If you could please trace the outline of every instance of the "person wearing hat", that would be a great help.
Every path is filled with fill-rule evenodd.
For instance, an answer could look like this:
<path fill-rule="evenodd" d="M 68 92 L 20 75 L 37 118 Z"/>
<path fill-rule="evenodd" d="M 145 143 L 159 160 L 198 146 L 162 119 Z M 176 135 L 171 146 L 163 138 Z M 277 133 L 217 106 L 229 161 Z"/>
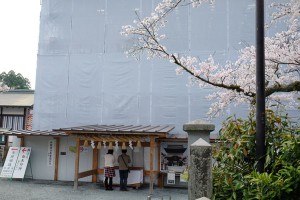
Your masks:
<path fill-rule="evenodd" d="M 113 181 L 113 177 L 115 177 L 115 172 L 114 165 L 115 159 L 113 155 L 113 149 L 111 148 L 109 148 L 107 154 L 105 156 L 104 175 L 105 173 L 105 190 L 113 190 L 112 185 Z"/>
<path fill-rule="evenodd" d="M 124 144 L 122 147 L 122 153 L 118 158 L 119 167 L 120 185 L 120 190 L 123 191 L 128 191 L 127 188 L 127 181 L 129 172 L 128 163 L 132 162 L 131 161 L 130 156 L 126 154 L 127 152 L 127 150 Z"/>

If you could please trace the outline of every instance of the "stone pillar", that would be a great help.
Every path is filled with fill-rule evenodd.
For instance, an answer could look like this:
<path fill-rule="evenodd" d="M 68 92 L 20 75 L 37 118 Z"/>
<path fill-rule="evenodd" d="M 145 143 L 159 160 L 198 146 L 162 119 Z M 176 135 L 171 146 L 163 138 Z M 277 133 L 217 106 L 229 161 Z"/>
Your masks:
<path fill-rule="evenodd" d="M 201 138 L 207 142 L 208 143 L 210 143 L 210 132 L 211 132 L 215 129 L 215 125 L 203 120 L 194 120 L 194 121 L 187 123 L 183 125 L 183 130 L 187 132 L 188 134 L 188 151 L 190 154 L 190 146 L 199 139 Z M 190 164 L 190 159 L 189 160 L 189 166 Z M 190 155 L 188 156 L 190 157 Z"/>
<path fill-rule="evenodd" d="M 212 194 L 213 185 L 212 184 L 212 146 L 208 143 L 202 139 L 200 138 L 190 146 L 190 162 L 189 171 L 188 194 L 188 199 L 190 200 L 194 200 L 203 197 L 211 198 Z"/>
<path fill-rule="evenodd" d="M 183 130 L 187 132 L 188 134 L 188 146 L 189 146 L 200 138 L 201 138 L 207 142 L 210 143 L 209 138 L 210 140 L 210 131 L 211 133 L 214 129 L 215 131 L 215 125 L 205 121 L 201 120 L 195 120 L 191 122 L 189 122 L 183 125 Z"/>

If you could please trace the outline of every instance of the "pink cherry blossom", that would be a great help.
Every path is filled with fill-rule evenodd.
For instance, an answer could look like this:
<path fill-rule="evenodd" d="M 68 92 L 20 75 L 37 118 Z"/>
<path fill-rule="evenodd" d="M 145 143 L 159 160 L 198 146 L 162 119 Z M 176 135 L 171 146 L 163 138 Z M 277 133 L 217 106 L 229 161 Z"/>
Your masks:
<path fill-rule="evenodd" d="M 183 6 L 191 4 L 195 8 L 205 3 L 213 4 L 215 0 L 162 0 L 155 8 L 151 16 L 141 19 L 136 11 L 138 20 L 135 20 L 134 25 L 129 25 L 123 26 L 121 34 L 125 36 L 135 38 L 134 43 L 127 53 L 133 56 L 137 56 L 142 53 L 146 53 L 149 59 L 156 57 L 168 60 L 168 61 L 177 65 L 176 74 L 181 75 L 184 71 L 191 76 L 190 83 L 199 85 L 199 87 L 212 87 L 216 89 L 214 93 L 210 94 L 207 98 L 213 100 L 208 112 L 209 116 L 216 116 L 223 112 L 228 106 L 232 104 L 237 106 L 246 103 L 254 106 L 256 97 L 256 51 L 255 46 L 247 46 L 239 51 L 239 58 L 235 61 L 227 61 L 225 65 L 220 65 L 214 60 L 213 56 L 209 56 L 205 61 L 200 61 L 195 57 L 168 51 L 166 47 L 161 44 L 166 36 L 161 29 L 167 25 L 166 17 L 173 11 Z M 267 29 L 279 21 L 286 23 L 286 29 L 278 31 L 274 36 L 265 38 L 265 83 L 266 101 L 270 104 L 278 103 L 291 108 L 295 108 L 300 105 L 295 100 L 295 96 L 299 96 L 300 86 L 300 24 L 299 20 L 300 16 L 300 0 L 290 0 L 290 3 L 274 3 L 269 6 L 275 8 L 275 11 L 271 16 L 271 21 L 266 24 Z"/>

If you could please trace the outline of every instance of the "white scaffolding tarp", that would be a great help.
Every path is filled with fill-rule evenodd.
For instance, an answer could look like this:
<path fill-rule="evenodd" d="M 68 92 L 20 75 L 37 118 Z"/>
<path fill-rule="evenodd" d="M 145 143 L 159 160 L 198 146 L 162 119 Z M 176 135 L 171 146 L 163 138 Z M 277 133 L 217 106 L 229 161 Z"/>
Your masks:
<path fill-rule="evenodd" d="M 187 75 L 179 76 L 175 74 L 175 65 L 164 60 L 147 60 L 142 55 L 139 61 L 127 56 L 123 53 L 133 44 L 131 40 L 120 35 L 121 26 L 131 24 L 136 17 L 135 10 L 142 16 L 148 16 L 159 1 L 152 0 L 44 0 L 42 2 L 35 97 L 33 128 L 40 130 L 94 124 L 166 124 L 175 125 L 174 133 L 182 132 L 182 125 L 193 120 L 206 118 L 206 113 L 211 103 L 205 97 L 213 90 L 194 87 L 187 87 L 188 80 Z M 238 49 L 242 48 L 241 41 L 252 44 L 255 39 L 255 2 L 251 0 L 218 0 L 214 6 L 206 5 L 196 9 L 188 7 L 177 9 L 173 13 L 165 30 L 167 36 L 166 45 L 171 51 L 184 53 L 196 56 L 204 61 L 211 53 L 218 62 L 223 63 L 227 60 L 236 58 Z M 227 109 L 223 117 L 213 121 L 216 125 L 216 131 L 220 128 L 221 120 L 237 111 Z M 244 107 L 237 112 L 243 113 Z"/>

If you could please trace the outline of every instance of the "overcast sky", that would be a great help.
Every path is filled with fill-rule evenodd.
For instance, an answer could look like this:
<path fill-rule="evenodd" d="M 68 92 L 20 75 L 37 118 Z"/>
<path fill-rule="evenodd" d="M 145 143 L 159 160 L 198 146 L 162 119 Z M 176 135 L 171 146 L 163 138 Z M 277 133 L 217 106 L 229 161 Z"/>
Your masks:
<path fill-rule="evenodd" d="M 0 32 L 0 72 L 1 74 L 4 70 L 7 74 L 8 71 L 13 70 L 17 73 L 21 73 L 25 77 L 29 79 L 31 83 L 31 88 L 34 89 L 35 87 L 35 82 L 36 66 L 38 45 L 39 27 L 40 10 L 41 8 L 40 4 L 40 0 L 0 0 L 0 23 L 1 27 Z"/>

